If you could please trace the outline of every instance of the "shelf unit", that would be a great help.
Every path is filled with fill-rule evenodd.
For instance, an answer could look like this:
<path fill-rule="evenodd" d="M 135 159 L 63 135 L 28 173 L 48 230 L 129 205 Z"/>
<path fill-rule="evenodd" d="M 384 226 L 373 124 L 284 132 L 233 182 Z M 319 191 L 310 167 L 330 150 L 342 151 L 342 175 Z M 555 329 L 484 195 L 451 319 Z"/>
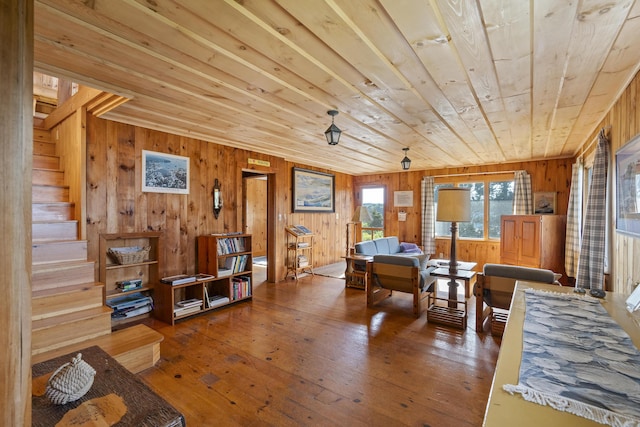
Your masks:
<path fill-rule="evenodd" d="M 140 232 L 138 233 L 121 233 L 101 234 L 99 242 L 99 279 L 104 285 L 103 304 L 112 299 L 135 293 L 142 293 L 154 297 L 154 292 L 158 285 L 162 273 L 163 235 L 159 232 Z M 109 248 L 128 247 L 135 246 L 143 247 L 150 246 L 148 259 L 138 263 L 126 264 L 117 264 L 108 254 Z M 118 289 L 117 282 L 132 279 L 142 279 L 142 284 L 141 288 L 129 291 L 122 291 Z M 118 325 L 149 316 L 149 312 L 135 317 L 112 320 L 112 325 Z"/>
<path fill-rule="evenodd" d="M 252 269 L 252 239 L 250 234 L 236 234 L 232 235 L 209 235 L 197 237 L 198 273 L 214 276 L 208 278 L 178 285 L 165 284 L 161 282 L 157 291 L 156 309 L 157 317 L 165 322 L 173 325 L 176 321 L 235 303 L 252 299 L 253 282 Z M 177 302 L 195 299 L 203 302 L 199 309 L 183 314 L 174 313 Z M 217 296 L 228 299 L 228 301 L 220 300 L 213 304 L 209 304 L 209 299 Z M 232 267 L 232 271 L 225 271 L 225 266 Z"/>
<path fill-rule="evenodd" d="M 287 255 L 286 259 L 287 271 L 285 279 L 291 275 L 297 280 L 299 273 L 309 273 L 313 275 L 313 258 L 314 236 L 313 234 L 300 234 L 288 227 L 285 228 L 287 235 Z"/>

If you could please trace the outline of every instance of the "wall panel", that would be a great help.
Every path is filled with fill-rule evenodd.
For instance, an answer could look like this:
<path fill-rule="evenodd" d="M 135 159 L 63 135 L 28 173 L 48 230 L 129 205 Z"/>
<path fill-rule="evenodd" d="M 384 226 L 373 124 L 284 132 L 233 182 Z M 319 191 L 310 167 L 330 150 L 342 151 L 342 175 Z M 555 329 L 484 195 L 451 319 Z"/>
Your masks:
<path fill-rule="evenodd" d="M 318 266 L 340 261 L 344 253 L 346 224 L 353 209 L 351 201 L 352 176 L 336 173 L 336 213 L 291 214 L 291 168 L 295 165 L 279 158 L 198 140 L 113 122 L 89 116 L 87 120 L 87 226 L 89 259 L 99 259 L 97 241 L 100 233 L 144 231 L 163 231 L 165 235 L 166 258 L 162 274 L 194 273 L 196 264 L 195 240 L 198 235 L 212 233 L 243 231 L 242 214 L 243 193 L 242 170 L 268 174 L 276 202 L 273 211 L 276 240 L 266 244 L 274 246 L 268 250 L 275 258 L 276 271 L 271 273 L 272 280 L 281 280 L 286 272 L 285 261 L 286 252 L 284 226 L 290 224 L 305 224 L 318 235 L 314 263 Z M 141 166 L 141 150 L 155 151 L 190 157 L 190 194 L 186 195 L 141 192 L 142 177 Z M 211 191 L 216 177 L 222 183 L 223 207 L 217 220 L 213 216 Z M 271 162 L 269 167 L 249 165 L 249 157 Z M 311 168 L 296 163 L 297 167 Z"/>

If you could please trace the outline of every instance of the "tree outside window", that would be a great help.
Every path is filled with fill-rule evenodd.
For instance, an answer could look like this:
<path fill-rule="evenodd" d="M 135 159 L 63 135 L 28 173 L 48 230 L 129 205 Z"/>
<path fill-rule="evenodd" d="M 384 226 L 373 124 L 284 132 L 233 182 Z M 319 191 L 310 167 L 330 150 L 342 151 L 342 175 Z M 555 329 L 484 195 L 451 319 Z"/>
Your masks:
<path fill-rule="evenodd" d="M 471 207 L 471 221 L 458 223 L 458 237 L 473 239 L 500 239 L 501 216 L 513 213 L 514 188 L 514 181 L 491 181 L 487 179 L 482 181 L 468 182 L 459 182 L 457 186 L 470 189 Z M 450 223 L 436 221 L 435 230 L 436 237 L 450 237 Z M 441 183 L 434 186 L 435 193 L 434 197 L 435 207 L 437 212 L 438 189 L 455 187 L 454 183 Z M 489 191 L 485 198 L 485 190 Z"/>
<path fill-rule="evenodd" d="M 372 222 L 362 222 L 362 241 L 367 240 L 372 240 L 377 238 L 384 237 L 384 233 L 385 191 L 384 187 L 371 187 L 362 189 L 363 206 L 367 208 L 372 219 Z"/>

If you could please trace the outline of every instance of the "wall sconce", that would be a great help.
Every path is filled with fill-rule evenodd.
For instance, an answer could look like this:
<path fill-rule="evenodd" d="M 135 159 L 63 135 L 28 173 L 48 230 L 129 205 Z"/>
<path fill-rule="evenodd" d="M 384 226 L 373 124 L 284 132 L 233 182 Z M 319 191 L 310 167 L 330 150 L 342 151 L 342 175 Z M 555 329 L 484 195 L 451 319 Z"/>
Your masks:
<path fill-rule="evenodd" d="M 404 170 L 409 170 L 411 162 L 411 160 L 407 157 L 407 153 L 409 149 L 410 148 L 403 148 L 404 153 L 405 151 L 405 156 L 402 160 L 401 163 L 403 171 Z"/>
<path fill-rule="evenodd" d="M 334 123 L 334 117 L 338 114 L 338 110 L 330 110 L 326 113 L 332 116 L 332 123 L 330 127 L 325 131 L 325 136 L 329 145 L 337 145 L 340 139 L 341 131 Z"/>
<path fill-rule="evenodd" d="M 215 219 L 218 219 L 219 213 L 222 207 L 222 199 L 220 181 L 216 178 L 214 184 L 212 192 L 213 198 L 213 211 Z"/>

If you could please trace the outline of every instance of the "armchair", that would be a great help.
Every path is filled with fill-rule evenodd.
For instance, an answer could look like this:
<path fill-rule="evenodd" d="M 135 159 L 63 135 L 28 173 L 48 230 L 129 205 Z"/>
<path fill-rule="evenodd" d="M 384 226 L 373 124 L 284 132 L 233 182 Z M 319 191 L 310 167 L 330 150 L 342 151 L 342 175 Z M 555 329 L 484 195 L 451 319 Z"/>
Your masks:
<path fill-rule="evenodd" d="M 482 273 L 477 275 L 477 280 L 473 290 L 476 302 L 476 332 L 483 332 L 485 319 L 489 318 L 492 334 L 501 336 L 508 315 L 516 281 L 518 280 L 551 284 L 558 284 L 556 274 L 550 270 L 499 264 L 485 264 Z"/>
<path fill-rule="evenodd" d="M 368 273 L 366 286 L 367 298 L 367 306 L 372 307 L 383 299 L 391 296 L 393 291 L 405 292 L 413 294 L 413 312 L 416 317 L 420 317 L 421 309 L 421 301 L 426 297 L 436 278 L 429 274 L 435 267 L 426 267 L 428 255 L 405 256 L 391 255 L 375 255 L 372 262 L 367 264 Z"/>

